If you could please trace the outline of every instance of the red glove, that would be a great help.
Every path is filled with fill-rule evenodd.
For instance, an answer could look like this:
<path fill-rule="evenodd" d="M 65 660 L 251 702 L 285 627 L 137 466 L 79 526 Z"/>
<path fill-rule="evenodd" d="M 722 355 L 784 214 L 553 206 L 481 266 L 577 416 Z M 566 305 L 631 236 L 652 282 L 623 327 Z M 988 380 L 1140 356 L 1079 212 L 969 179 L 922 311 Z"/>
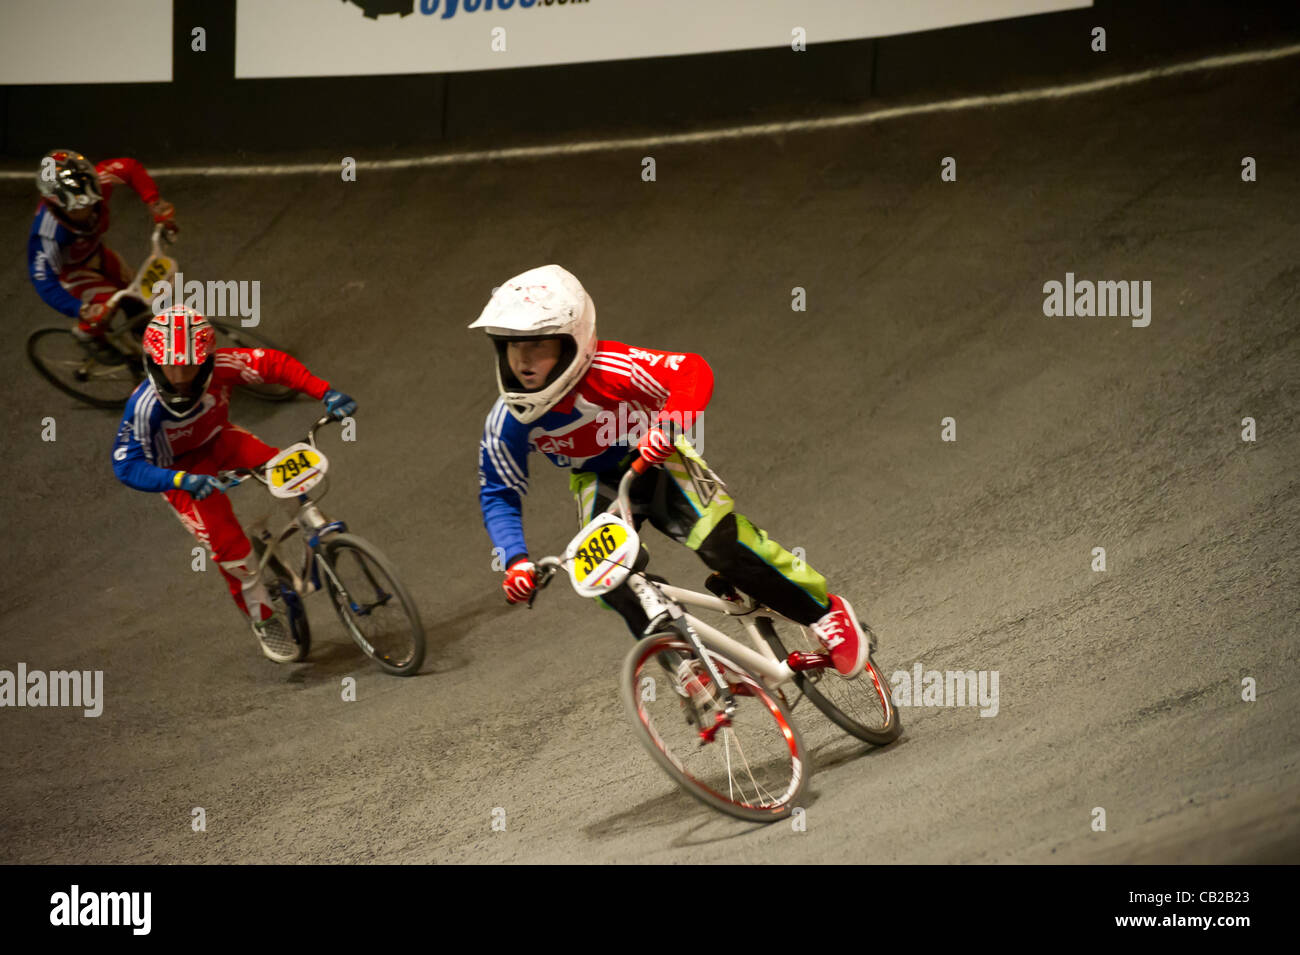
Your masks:
<path fill-rule="evenodd" d="M 90 302 L 82 305 L 79 310 L 79 317 L 83 320 L 85 324 L 93 328 L 99 325 L 106 317 L 106 307 L 105 303 L 99 302 Z"/>
<path fill-rule="evenodd" d="M 170 235 L 176 234 L 180 230 L 174 220 L 175 210 L 171 203 L 160 198 L 149 204 L 149 208 L 155 222 L 164 224 L 165 231 Z"/>
<path fill-rule="evenodd" d="M 522 558 L 510 566 L 506 571 L 503 586 L 507 600 L 512 604 L 526 602 L 536 589 L 535 566 L 528 558 Z"/>
<path fill-rule="evenodd" d="M 672 438 L 661 428 L 656 427 L 650 429 L 641 439 L 638 444 L 638 451 L 641 458 L 651 465 L 660 464 L 675 452 L 675 448 Z"/>

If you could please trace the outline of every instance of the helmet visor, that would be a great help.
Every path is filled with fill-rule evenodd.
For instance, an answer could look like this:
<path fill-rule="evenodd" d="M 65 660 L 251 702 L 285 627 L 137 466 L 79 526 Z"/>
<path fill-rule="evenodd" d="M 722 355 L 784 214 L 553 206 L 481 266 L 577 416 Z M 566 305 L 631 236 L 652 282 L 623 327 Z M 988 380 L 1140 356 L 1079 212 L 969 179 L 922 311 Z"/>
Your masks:
<path fill-rule="evenodd" d="M 145 362 L 149 377 L 165 408 L 176 415 L 183 415 L 193 409 L 201 400 L 206 391 L 215 367 L 215 355 L 210 355 L 198 366 L 161 366 L 148 355 Z M 168 376 L 169 369 L 176 378 L 188 377 L 188 381 L 172 381 Z M 191 377 L 187 373 L 190 368 L 195 372 Z"/>
<path fill-rule="evenodd" d="M 558 380 L 573 363 L 577 356 L 577 344 L 571 335 L 500 336 L 490 335 L 497 351 L 500 381 L 504 391 L 525 394 L 542 391 Z M 545 355 L 541 350 L 522 347 L 525 343 L 542 342 L 547 341 L 559 342 L 558 356 Z M 547 361 L 553 362 L 548 370 L 543 367 Z M 512 343 L 518 344 L 514 350 L 509 347 Z M 545 374 L 536 374 L 540 370 L 544 370 Z M 527 383 L 520 376 L 530 379 Z M 528 376 L 530 369 L 535 374 Z M 515 358 L 512 365 L 512 351 Z"/>

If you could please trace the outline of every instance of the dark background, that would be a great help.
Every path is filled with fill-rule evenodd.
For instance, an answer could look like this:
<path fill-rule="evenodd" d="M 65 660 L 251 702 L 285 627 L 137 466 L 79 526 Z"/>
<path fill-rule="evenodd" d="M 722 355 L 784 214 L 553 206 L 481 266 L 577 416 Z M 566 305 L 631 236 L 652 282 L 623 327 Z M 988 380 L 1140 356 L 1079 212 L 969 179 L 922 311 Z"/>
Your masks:
<path fill-rule="evenodd" d="M 0 351 L 0 647 L 0 668 L 104 670 L 104 714 L 27 707 L 0 711 L 0 863 L 841 862 L 892 863 L 1293 863 L 1300 858 L 1300 413 L 1300 56 L 1158 78 L 1094 93 L 788 133 L 657 145 L 658 179 L 642 180 L 640 147 L 384 169 L 216 176 L 176 169 L 158 178 L 183 227 L 173 252 L 189 278 L 261 281 L 263 332 L 359 401 L 357 442 L 322 435 L 332 475 L 323 507 L 390 557 L 420 608 L 430 639 L 424 672 L 406 681 L 380 673 L 349 640 L 322 594 L 307 599 L 314 649 L 304 664 L 265 661 L 214 570 L 192 571 L 192 540 L 160 498 L 121 486 L 109 467 L 118 414 L 79 406 L 35 377 L 22 344 L 32 329 L 61 322 L 32 291 L 21 247 L 37 201 L 29 174 L 0 180 L 0 221 L 11 223 L 9 264 L 0 273 L 9 347 Z M 807 789 L 808 830 L 745 826 L 694 803 L 651 763 L 632 734 L 617 693 L 620 665 L 631 644 L 621 623 L 559 584 L 531 611 L 506 606 L 477 504 L 476 448 L 496 390 L 490 344 L 467 329 L 501 280 L 546 261 L 569 267 L 596 301 L 601 338 L 704 355 L 716 373 L 703 452 L 751 519 L 822 572 L 879 634 L 881 669 L 991 670 L 1002 674 L 997 718 L 959 707 L 908 707 L 896 745 L 867 748 L 804 706 L 794 712 L 817 767 Z M 233 83 L 224 29 L 203 8 L 210 53 L 181 56 L 174 86 L 8 90 L 6 122 L 26 137 L 10 166 L 27 170 L 52 143 L 137 158 L 156 171 L 188 151 L 223 166 L 255 148 L 289 157 L 384 158 L 429 142 L 497 144 L 540 103 L 548 125 L 526 135 L 578 141 L 606 130 L 787 116 L 1034 86 L 1289 42 L 1297 34 L 1265 7 L 1163 3 L 1049 16 L 868 43 L 460 76 Z M 1042 285 L 1066 275 L 1153 282 L 1152 323 L 1044 317 Z M 524 520 L 534 556 L 561 550 L 576 528 L 566 473 L 533 457 Z M 308 399 L 276 406 L 237 398 L 231 418 L 274 444 L 296 440 L 321 407 Z M 133 265 L 143 260 L 149 215 L 132 194 L 117 194 L 110 243 Z M 697 557 L 650 530 L 651 568 L 686 587 L 704 583 Z M 1210 872 L 1172 885 L 1137 869 L 1130 888 L 1243 888 Z M 299 923 L 336 898 L 281 880 Z M 945 913 L 953 892 L 903 876 L 900 893 Z M 243 486 L 231 498 L 246 525 L 269 508 L 259 488 Z M 145 91 L 160 98 L 157 128 L 125 128 Z M 1036 903 L 995 888 L 982 893 L 994 912 Z M 1086 51 L 1092 24 L 1108 26 L 1110 53 Z M 957 181 L 940 180 L 942 156 L 957 157 Z M 428 123 L 411 123 L 421 92 L 431 104 Z M 1258 181 L 1241 180 L 1242 156 L 1258 160 Z M 939 440 L 944 416 L 958 421 L 958 441 Z M 808 311 L 791 311 L 792 287 L 807 289 Z M 1258 441 L 1240 439 L 1244 416 L 1258 420 Z M 1107 548 L 1106 573 L 1089 568 L 1095 546 Z M 490 830 L 493 808 L 507 809 L 508 831 Z M 192 808 L 206 809 L 208 831 L 190 829 Z M 357 701 L 340 700 L 342 678 L 356 679 Z M 1241 700 L 1243 678 L 1257 680 L 1258 700 Z M 1107 810 L 1107 831 L 1091 829 L 1093 807 Z"/>
<path fill-rule="evenodd" d="M 674 130 L 698 123 L 806 116 L 861 104 L 951 92 L 1016 89 L 1071 77 L 1119 73 L 1168 61 L 1171 56 L 1219 53 L 1300 37 L 1300 4 L 1290 2 L 1213 3 L 1202 0 L 1101 0 L 1087 9 L 882 38 L 814 45 L 817 55 L 792 55 L 788 48 L 460 73 L 294 79 L 234 80 L 234 0 L 174 0 L 173 83 L 0 87 L 0 156 L 31 160 L 55 145 L 71 146 L 91 156 L 117 155 L 124 143 L 155 143 L 153 154 L 243 156 L 284 152 L 388 150 L 456 142 L 533 140 L 575 131 Z M 1107 53 L 1090 51 L 1090 30 L 1097 25 L 1107 29 Z M 198 25 L 207 31 L 207 51 L 190 52 L 190 30 Z"/>

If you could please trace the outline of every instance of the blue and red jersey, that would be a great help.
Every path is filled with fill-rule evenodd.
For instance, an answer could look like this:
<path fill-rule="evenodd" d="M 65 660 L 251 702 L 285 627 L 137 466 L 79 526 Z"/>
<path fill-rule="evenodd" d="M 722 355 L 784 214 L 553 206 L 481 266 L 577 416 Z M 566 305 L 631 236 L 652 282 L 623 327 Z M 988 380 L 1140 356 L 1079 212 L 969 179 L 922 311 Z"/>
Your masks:
<path fill-rule="evenodd" d="M 704 409 L 712 395 L 713 377 L 710 367 L 700 355 L 643 349 L 612 341 L 599 341 L 590 369 L 566 396 L 537 420 L 524 424 L 511 414 L 503 399 L 498 399 L 488 414 L 479 454 L 480 505 L 489 537 L 510 564 L 527 553 L 522 526 L 522 498 L 528 487 L 528 454 L 538 450 L 559 467 L 599 473 L 611 472 L 625 465 L 638 438 L 660 413 L 687 427 Z"/>
<path fill-rule="evenodd" d="M 147 205 L 160 198 L 158 188 L 141 163 L 131 158 L 118 158 L 102 161 L 96 165 L 103 200 L 98 207 L 97 215 L 84 225 L 85 233 L 75 232 L 62 221 L 44 200 L 38 204 L 29 234 L 27 253 L 30 280 L 43 300 L 57 311 L 77 319 L 82 302 L 60 285 L 60 276 L 90 259 L 100 248 L 110 220 L 109 201 L 115 185 L 129 185 Z"/>
<path fill-rule="evenodd" d="M 184 417 L 175 417 L 164 409 L 151 380 L 146 378 L 128 399 L 115 442 L 112 456 L 114 472 L 121 482 L 137 490 L 162 492 L 173 489 L 179 470 L 171 467 L 178 458 L 207 444 L 230 425 L 228 415 L 231 389 L 241 384 L 271 383 L 289 386 L 320 400 L 329 388 L 328 383 L 314 376 L 299 362 L 288 354 L 271 349 L 218 348 L 215 353 L 215 367 L 207 389 L 201 401 Z"/>

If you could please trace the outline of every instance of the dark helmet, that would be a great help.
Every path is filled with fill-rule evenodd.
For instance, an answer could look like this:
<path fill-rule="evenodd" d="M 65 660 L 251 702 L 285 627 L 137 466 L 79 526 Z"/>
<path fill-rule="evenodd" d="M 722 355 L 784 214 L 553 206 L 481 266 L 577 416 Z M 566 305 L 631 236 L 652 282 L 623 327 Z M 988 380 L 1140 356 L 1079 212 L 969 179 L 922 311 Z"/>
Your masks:
<path fill-rule="evenodd" d="M 88 232 L 89 226 L 71 221 L 63 214 L 85 208 L 95 208 L 102 200 L 102 193 L 97 173 L 93 165 L 81 154 L 67 149 L 53 149 L 43 157 L 36 176 L 36 183 L 40 194 L 62 222 L 75 232 Z"/>

